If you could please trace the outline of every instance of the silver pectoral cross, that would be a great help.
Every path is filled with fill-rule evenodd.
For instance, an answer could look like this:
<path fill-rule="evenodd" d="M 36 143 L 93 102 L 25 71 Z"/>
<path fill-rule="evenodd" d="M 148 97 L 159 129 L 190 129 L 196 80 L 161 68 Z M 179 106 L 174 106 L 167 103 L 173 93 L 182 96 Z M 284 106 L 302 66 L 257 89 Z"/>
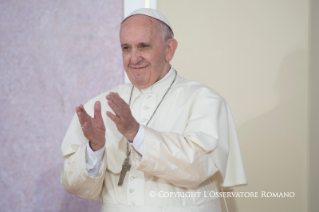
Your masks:
<path fill-rule="evenodd" d="M 129 153 L 125 159 L 123 165 L 122 164 L 122 169 L 120 174 L 119 183 L 118 181 L 118 186 L 121 186 L 124 180 L 126 173 L 126 172 L 130 170 L 131 166 L 129 163 L 129 159 L 130 151 Z"/>

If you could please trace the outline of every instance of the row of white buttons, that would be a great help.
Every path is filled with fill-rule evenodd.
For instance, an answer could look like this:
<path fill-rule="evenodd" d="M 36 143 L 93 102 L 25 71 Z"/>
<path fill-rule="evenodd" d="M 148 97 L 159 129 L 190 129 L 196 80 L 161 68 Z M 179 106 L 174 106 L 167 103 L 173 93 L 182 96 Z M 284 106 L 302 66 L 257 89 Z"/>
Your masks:
<path fill-rule="evenodd" d="M 150 108 L 150 107 L 146 105 L 142 108 L 145 110 L 146 110 Z M 140 120 L 143 122 L 145 122 L 149 119 L 144 118 Z M 129 193 L 133 193 L 135 191 L 133 189 L 129 189 Z M 146 95 L 145 98 L 148 99 L 152 96 L 150 95 Z M 132 176 L 131 175 L 130 180 L 134 180 L 134 178 L 136 177 Z M 131 202 L 131 206 L 134 206 L 136 204 L 133 202 Z"/>
<path fill-rule="evenodd" d="M 134 193 L 132 192 L 135 190 L 131 189 L 129 191 L 130 193 Z M 134 206 L 136 204 L 133 202 L 132 201 L 131 206 Z M 132 180 L 135 178 L 132 176 L 129 178 Z"/>
<path fill-rule="evenodd" d="M 132 192 L 135 190 L 131 189 L 129 191 L 130 193 L 134 193 Z M 133 180 L 134 178 L 134 176 L 131 176 L 130 179 Z M 133 201 L 131 204 L 132 206 L 135 205 Z"/>

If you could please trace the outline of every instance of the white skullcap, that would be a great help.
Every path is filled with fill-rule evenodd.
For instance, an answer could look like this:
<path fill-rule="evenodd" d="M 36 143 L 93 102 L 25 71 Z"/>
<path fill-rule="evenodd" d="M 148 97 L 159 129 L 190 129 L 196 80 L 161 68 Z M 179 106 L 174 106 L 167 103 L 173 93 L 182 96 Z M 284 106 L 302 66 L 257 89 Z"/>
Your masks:
<path fill-rule="evenodd" d="M 139 14 L 148 16 L 156 19 L 159 20 L 167 25 L 173 31 L 171 26 L 168 20 L 163 14 L 158 11 L 154 9 L 148 8 L 141 8 L 134 11 L 127 16 L 123 19 L 122 23 L 128 18 L 131 16 Z"/>

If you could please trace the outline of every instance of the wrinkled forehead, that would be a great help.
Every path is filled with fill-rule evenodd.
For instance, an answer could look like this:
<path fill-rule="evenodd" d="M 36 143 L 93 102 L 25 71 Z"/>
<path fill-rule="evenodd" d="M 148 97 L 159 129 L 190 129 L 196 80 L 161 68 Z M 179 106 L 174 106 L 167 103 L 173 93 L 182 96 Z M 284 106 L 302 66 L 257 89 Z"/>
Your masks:
<path fill-rule="evenodd" d="M 121 27 L 120 34 L 120 41 L 121 45 L 125 45 L 126 44 L 135 46 L 144 43 L 154 46 L 155 46 L 159 45 L 163 43 L 163 40 L 161 35 L 158 31 L 159 29 L 157 24 L 158 20 L 149 17 L 145 17 L 138 15 L 131 17 L 124 22 L 123 23 Z"/>
<path fill-rule="evenodd" d="M 135 14 L 137 15 L 133 15 L 123 20 L 121 24 L 121 28 L 123 26 L 128 26 L 141 25 L 141 24 L 145 26 L 146 27 L 151 27 L 157 25 L 155 24 L 159 22 L 159 20 L 153 18 L 145 15 L 139 14 Z"/>
<path fill-rule="evenodd" d="M 120 33 L 124 33 L 128 31 L 135 30 L 143 30 L 143 31 L 147 30 L 151 31 L 156 30 L 159 22 L 159 20 L 153 18 L 145 15 L 143 15 L 137 14 L 139 15 L 134 15 L 129 17 L 122 22 L 121 27 Z"/>

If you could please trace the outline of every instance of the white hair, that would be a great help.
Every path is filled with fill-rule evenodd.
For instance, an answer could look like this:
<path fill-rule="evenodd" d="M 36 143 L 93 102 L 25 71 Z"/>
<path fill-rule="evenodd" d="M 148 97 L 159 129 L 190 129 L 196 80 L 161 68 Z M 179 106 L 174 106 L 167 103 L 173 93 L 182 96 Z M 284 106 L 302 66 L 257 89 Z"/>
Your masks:
<path fill-rule="evenodd" d="M 158 27 L 159 33 L 162 37 L 165 40 L 163 41 L 167 41 L 169 39 L 174 38 L 174 34 L 170 27 L 166 24 L 163 22 L 159 20 L 157 20 L 158 22 Z"/>

